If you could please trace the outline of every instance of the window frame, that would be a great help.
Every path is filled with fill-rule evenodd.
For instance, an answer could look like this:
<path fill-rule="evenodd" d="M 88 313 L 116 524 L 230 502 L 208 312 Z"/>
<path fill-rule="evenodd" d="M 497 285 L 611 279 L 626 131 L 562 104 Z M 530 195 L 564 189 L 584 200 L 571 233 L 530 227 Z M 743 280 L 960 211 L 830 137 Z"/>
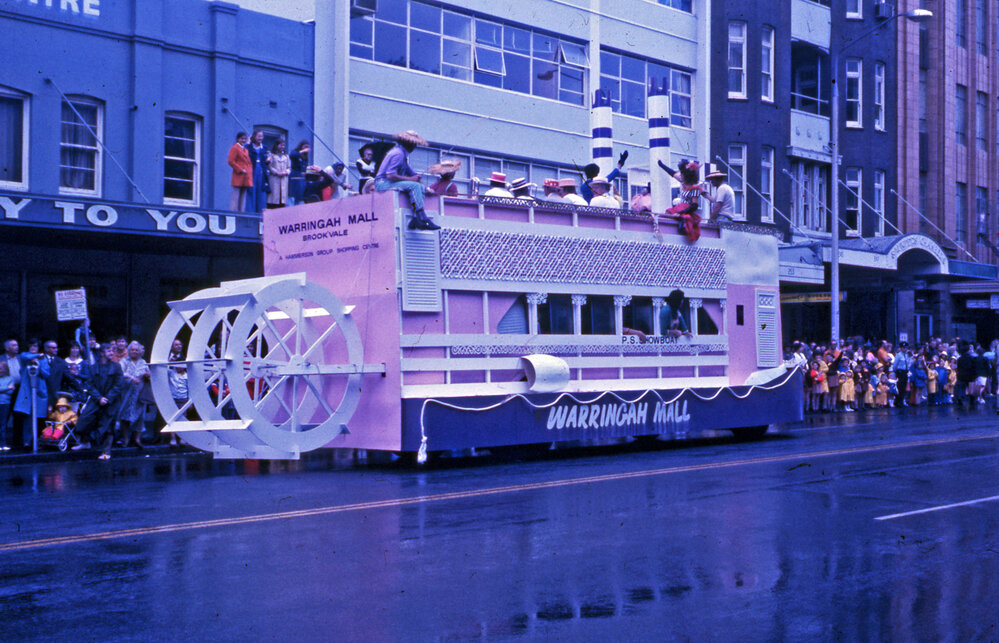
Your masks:
<path fill-rule="evenodd" d="M 886 66 L 884 62 L 876 61 L 874 67 L 874 129 L 882 132 L 886 131 L 886 112 L 885 108 L 886 92 Z"/>
<path fill-rule="evenodd" d="M 730 176 L 729 184 L 734 193 L 734 205 L 733 220 L 746 221 L 746 176 L 747 154 L 747 145 L 743 143 L 729 143 L 727 153 L 727 162 L 732 171 Z M 734 159 L 733 150 L 739 150 L 740 159 Z M 739 182 L 738 189 L 735 184 L 735 180 Z"/>
<path fill-rule="evenodd" d="M 746 100 L 748 91 L 746 75 L 747 67 L 747 41 L 748 25 L 746 21 L 729 20 L 727 27 L 728 60 L 727 97 L 731 100 Z M 737 91 L 733 91 L 732 84 L 733 72 L 738 73 L 740 80 L 740 87 Z M 739 50 L 740 60 L 739 66 L 733 66 L 733 45 Z M 741 27 L 741 34 L 733 35 L 733 27 Z"/>
<path fill-rule="evenodd" d="M 775 73 L 775 29 L 767 24 L 762 27 L 761 50 L 761 101 L 770 103 L 774 103 Z"/>
<path fill-rule="evenodd" d="M 968 209 L 967 205 L 968 197 L 967 183 L 961 182 L 956 182 L 955 197 L 955 237 L 957 242 L 967 244 L 966 240 L 968 229 L 968 223 L 967 219 Z"/>
<path fill-rule="evenodd" d="M 885 236 L 886 218 L 885 220 L 886 212 L 886 172 L 883 170 L 874 170 L 873 183 L 873 208 L 877 216 L 877 224 L 875 230 L 875 236 Z"/>
<path fill-rule="evenodd" d="M 967 97 L 968 91 L 966 85 L 955 84 L 955 140 L 956 144 L 967 147 Z"/>
<path fill-rule="evenodd" d="M 185 112 L 169 111 L 164 113 L 164 129 L 163 178 L 164 182 L 163 189 L 163 203 L 167 205 L 178 205 L 196 207 L 200 207 L 202 184 L 201 176 L 202 166 L 202 141 L 203 123 L 201 117 Z M 166 132 L 167 119 L 185 120 L 194 123 L 194 159 L 167 156 L 165 146 L 167 137 Z M 169 160 L 193 164 L 192 199 L 188 200 L 165 196 L 167 179 L 180 180 L 173 177 L 168 177 L 166 173 L 166 162 Z"/>
<path fill-rule="evenodd" d="M 845 5 L 845 17 L 848 19 L 852 19 L 863 20 L 863 0 L 846 0 Z M 851 3 L 855 3 L 854 9 L 851 9 Z"/>
<path fill-rule="evenodd" d="M 845 104 L 844 115 L 844 126 L 848 128 L 860 129 L 863 128 L 863 60 L 858 58 L 850 58 L 845 61 L 845 68 L 844 99 Z M 852 103 L 856 105 L 856 120 L 850 120 L 850 106 Z M 856 85 L 856 97 L 851 99 L 850 95 L 851 83 Z M 851 71 L 851 65 L 856 65 L 856 69 Z"/>
<path fill-rule="evenodd" d="M 859 167 L 847 167 L 844 172 L 844 181 L 847 198 L 843 207 L 844 217 L 844 227 L 846 236 L 861 236 L 863 228 L 862 220 L 863 218 L 863 196 L 862 192 L 863 178 L 863 169 Z M 855 228 L 848 227 L 849 218 L 846 213 L 856 211 L 855 220 Z M 856 173 L 856 179 L 851 177 L 851 171 Z M 851 200 L 855 200 L 854 205 L 850 205 Z M 838 225 L 839 221 L 834 221 L 834 225 Z"/>
<path fill-rule="evenodd" d="M 75 188 L 63 185 L 61 176 L 63 167 L 61 156 L 63 147 L 67 145 L 73 147 L 84 148 L 78 145 L 64 143 L 60 131 L 59 146 L 60 153 L 59 168 L 60 174 L 58 192 L 60 194 L 101 198 L 103 189 L 103 162 L 104 152 L 102 143 L 105 135 L 104 129 L 105 107 L 103 101 L 89 96 L 77 95 L 71 95 L 60 101 L 60 113 L 63 105 L 67 102 L 77 107 L 83 105 L 95 108 L 96 112 L 96 137 L 94 149 L 94 189 Z M 77 124 L 78 117 L 73 110 L 74 124 Z M 66 122 L 61 120 L 61 124 Z"/>
<path fill-rule="evenodd" d="M 774 172 L 775 154 L 775 148 L 764 144 L 761 148 L 760 160 L 761 164 L 760 177 L 760 187 L 761 199 L 760 220 L 764 223 L 774 223 L 774 215 L 773 196 L 775 176 Z"/>
<path fill-rule="evenodd" d="M 0 87 L 0 97 L 21 101 L 21 181 L 11 181 L 0 179 L 0 189 L 16 191 L 28 191 L 30 182 L 30 168 L 29 164 L 30 156 L 30 95 Z"/>
<path fill-rule="evenodd" d="M 988 152 L 988 95 L 984 92 L 978 91 L 976 94 L 976 147 L 978 151 Z"/>

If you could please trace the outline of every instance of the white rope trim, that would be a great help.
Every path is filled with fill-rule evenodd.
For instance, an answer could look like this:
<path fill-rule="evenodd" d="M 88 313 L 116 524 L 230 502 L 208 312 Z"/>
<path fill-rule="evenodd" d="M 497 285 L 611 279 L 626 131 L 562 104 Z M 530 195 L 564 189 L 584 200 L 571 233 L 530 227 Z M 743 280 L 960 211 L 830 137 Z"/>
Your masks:
<path fill-rule="evenodd" d="M 632 401 L 613 391 L 604 391 L 592 400 L 581 400 L 571 393 L 561 393 L 551 403 L 537 404 L 523 394 L 513 394 L 493 404 L 483 407 L 465 407 L 434 398 L 425 399 L 421 407 L 420 427 L 421 431 L 421 441 L 417 456 L 417 462 L 423 465 L 427 460 L 428 440 L 425 424 L 425 411 L 428 404 L 433 403 L 443 407 L 461 411 L 484 412 L 497 409 L 516 399 L 521 399 L 535 410 L 553 407 L 567 397 L 578 404 L 592 404 L 609 395 L 626 404 L 634 404 L 651 393 L 663 404 L 671 404 L 688 392 L 699 399 L 708 402 L 717 398 L 722 392 L 727 390 L 737 399 L 747 399 L 755 389 L 770 390 L 782 387 L 801 368 L 799 364 L 788 371 L 780 382 L 769 385 L 751 385 L 744 395 L 740 395 L 734 391 L 732 387 L 720 387 L 712 395 L 702 396 L 692 388 L 683 388 L 668 402 L 656 389 L 648 389 L 642 392 Z"/>

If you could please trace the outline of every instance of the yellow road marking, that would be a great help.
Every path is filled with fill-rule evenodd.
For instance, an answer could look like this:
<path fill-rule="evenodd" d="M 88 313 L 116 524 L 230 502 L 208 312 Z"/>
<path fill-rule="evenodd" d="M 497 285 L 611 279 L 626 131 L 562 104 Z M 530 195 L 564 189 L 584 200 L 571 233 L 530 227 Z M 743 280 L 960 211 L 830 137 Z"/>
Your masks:
<path fill-rule="evenodd" d="M 999 434 L 989 434 L 916 441 L 910 442 L 754 458 L 724 462 L 697 464 L 540 482 L 385 500 L 219 519 L 163 525 L 39 539 L 0 544 L 0 553 L 45 547 L 211 528 L 334 514 L 489 496 L 502 494 L 608 482 L 751 465 L 777 463 L 798 460 L 883 451 L 999 438 Z"/>

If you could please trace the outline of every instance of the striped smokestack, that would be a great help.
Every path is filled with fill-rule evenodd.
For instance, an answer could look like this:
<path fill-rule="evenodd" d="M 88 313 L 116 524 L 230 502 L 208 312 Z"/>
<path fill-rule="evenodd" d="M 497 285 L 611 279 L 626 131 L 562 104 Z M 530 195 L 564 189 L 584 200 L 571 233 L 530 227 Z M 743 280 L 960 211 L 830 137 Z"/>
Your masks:
<path fill-rule="evenodd" d="M 613 153 L 612 146 L 612 124 L 613 114 L 609 95 L 598 88 L 595 93 L 591 116 L 592 136 L 591 145 L 593 162 L 600 166 L 600 176 L 606 176 L 613 169 L 614 165 L 612 157 Z"/>
<path fill-rule="evenodd" d="M 669 151 L 670 147 L 669 130 L 669 78 L 649 77 L 647 106 L 649 123 L 649 172 L 651 187 L 651 208 L 654 213 L 662 213 L 670 207 L 672 180 L 658 165 L 658 161 L 670 164 Z"/>

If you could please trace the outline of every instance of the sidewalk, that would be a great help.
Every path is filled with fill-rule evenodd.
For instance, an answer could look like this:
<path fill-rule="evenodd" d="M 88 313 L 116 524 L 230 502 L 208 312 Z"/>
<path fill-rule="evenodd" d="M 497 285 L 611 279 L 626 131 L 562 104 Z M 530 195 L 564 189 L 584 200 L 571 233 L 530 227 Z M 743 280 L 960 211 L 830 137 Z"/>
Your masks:
<path fill-rule="evenodd" d="M 98 462 L 99 449 L 92 449 L 68 450 L 61 452 L 55 448 L 47 446 L 39 448 L 37 453 L 30 452 L 22 453 L 6 452 L 0 453 L 0 467 L 17 465 L 56 462 L 85 461 L 91 460 Z M 150 445 L 142 448 L 132 447 L 114 447 L 111 452 L 112 457 L 110 461 L 127 458 L 164 457 L 180 455 L 210 455 L 190 446 L 176 447 L 171 447 L 167 445 Z"/>

